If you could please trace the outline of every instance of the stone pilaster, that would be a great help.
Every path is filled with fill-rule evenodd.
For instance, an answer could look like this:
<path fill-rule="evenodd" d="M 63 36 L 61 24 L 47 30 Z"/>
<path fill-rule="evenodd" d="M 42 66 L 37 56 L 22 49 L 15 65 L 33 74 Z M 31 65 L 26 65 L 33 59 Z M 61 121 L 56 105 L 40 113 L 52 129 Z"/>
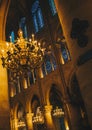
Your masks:
<path fill-rule="evenodd" d="M 9 97 L 8 90 L 9 92 L 8 87 L 8 83 L 7 74 L 7 70 L 2 67 L 1 60 L 0 63 L 0 90 L 1 88 L 0 95 L 0 129 L 3 130 L 4 129 L 5 130 L 9 130 L 10 128 L 10 116 L 9 113 L 10 115 L 9 101 Z"/>
<path fill-rule="evenodd" d="M 13 120 L 13 126 L 14 130 L 18 130 L 18 120 L 19 119 L 15 118 Z"/>
<path fill-rule="evenodd" d="M 47 130 L 55 130 L 52 118 L 51 114 L 52 106 L 51 105 L 47 105 L 46 107 L 45 105 L 45 110 L 44 115 L 45 113 L 45 119 L 47 127 Z"/>
<path fill-rule="evenodd" d="M 28 113 L 26 114 L 26 118 L 27 126 L 28 130 L 33 130 L 33 122 L 32 121 L 33 113 Z"/>

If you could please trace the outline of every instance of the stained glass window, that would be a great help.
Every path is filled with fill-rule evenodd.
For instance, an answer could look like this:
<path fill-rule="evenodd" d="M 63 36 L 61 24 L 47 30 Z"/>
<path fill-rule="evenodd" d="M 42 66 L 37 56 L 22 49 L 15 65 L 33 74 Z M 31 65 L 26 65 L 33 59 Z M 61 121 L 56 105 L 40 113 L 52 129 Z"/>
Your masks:
<path fill-rule="evenodd" d="M 47 73 L 50 73 L 52 70 L 52 66 L 49 60 L 47 61 L 46 62 L 46 67 Z"/>
<path fill-rule="evenodd" d="M 70 60 L 70 56 L 68 48 L 67 48 L 65 39 L 63 39 L 58 42 L 61 46 L 61 54 L 62 60 L 62 64 L 64 64 Z"/>
<path fill-rule="evenodd" d="M 68 60 L 68 51 L 65 45 L 61 45 L 61 48 L 62 56 L 64 60 L 64 62 L 67 62 Z"/>
<path fill-rule="evenodd" d="M 57 13 L 55 5 L 54 0 L 49 0 L 49 4 L 51 9 L 52 15 L 55 15 Z"/>
<path fill-rule="evenodd" d="M 55 70 L 57 66 L 56 61 L 54 55 L 51 54 L 51 59 L 53 67 L 54 71 Z"/>
<path fill-rule="evenodd" d="M 42 70 L 44 77 L 47 73 L 45 63 L 43 63 L 42 66 Z"/>
<path fill-rule="evenodd" d="M 38 23 L 40 28 L 42 28 L 44 24 L 42 14 L 40 7 L 37 12 L 38 16 L 37 14 L 38 19 Z"/>
<path fill-rule="evenodd" d="M 21 28 L 23 32 L 24 38 L 27 38 L 27 31 L 26 22 L 26 18 L 24 17 L 22 18 L 21 19 L 19 24 L 19 28 Z"/>
<path fill-rule="evenodd" d="M 42 71 L 44 76 L 51 72 L 55 70 L 57 66 L 56 64 L 55 57 L 54 58 L 53 54 L 52 54 L 48 56 L 45 56 L 45 60 L 42 66 Z"/>
<path fill-rule="evenodd" d="M 35 32 L 38 32 L 44 25 L 43 17 L 42 13 L 39 3 L 39 1 L 37 0 L 33 3 L 32 8 L 33 9 L 31 9 L 33 21 Z"/>
<path fill-rule="evenodd" d="M 13 30 L 10 35 L 11 37 L 11 42 L 14 43 L 15 39 L 15 35 Z"/>
<path fill-rule="evenodd" d="M 35 28 L 35 32 L 38 32 L 39 28 L 38 30 L 38 25 L 36 15 L 34 13 L 33 19 L 33 23 Z"/>

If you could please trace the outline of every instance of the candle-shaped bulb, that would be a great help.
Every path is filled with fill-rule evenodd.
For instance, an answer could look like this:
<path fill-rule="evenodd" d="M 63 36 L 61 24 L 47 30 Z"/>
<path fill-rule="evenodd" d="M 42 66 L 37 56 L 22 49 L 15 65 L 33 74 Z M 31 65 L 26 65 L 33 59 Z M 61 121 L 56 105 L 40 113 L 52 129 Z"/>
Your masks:
<path fill-rule="evenodd" d="M 38 44 L 39 48 L 41 45 L 39 42 Z"/>
<path fill-rule="evenodd" d="M 1 49 L 1 52 L 0 54 L 3 58 L 5 54 L 5 50 L 3 49 Z"/>
<path fill-rule="evenodd" d="M 34 42 L 34 34 L 32 34 L 32 39 Z"/>
<path fill-rule="evenodd" d="M 33 40 L 29 39 L 29 43 L 30 42 Z"/>
<path fill-rule="evenodd" d="M 12 37 L 10 35 L 9 39 L 10 37 L 10 42 L 12 42 Z"/>
<path fill-rule="evenodd" d="M 7 42 L 6 41 L 6 46 L 9 47 L 9 43 Z"/>
<path fill-rule="evenodd" d="M 1 50 L 2 54 L 4 53 L 4 49 Z"/>

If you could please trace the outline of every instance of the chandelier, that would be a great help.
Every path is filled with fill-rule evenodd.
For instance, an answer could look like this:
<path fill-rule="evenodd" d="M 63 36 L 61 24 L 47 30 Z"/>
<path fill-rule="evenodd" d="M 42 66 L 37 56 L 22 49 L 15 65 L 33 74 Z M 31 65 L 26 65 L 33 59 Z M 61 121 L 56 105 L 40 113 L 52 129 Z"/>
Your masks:
<path fill-rule="evenodd" d="M 44 123 L 44 119 L 43 112 L 42 112 L 40 107 L 37 107 L 36 114 L 37 115 L 33 116 L 33 120 L 32 120 L 34 124 L 43 124 Z"/>
<path fill-rule="evenodd" d="M 57 108 L 53 110 L 52 115 L 55 117 L 59 117 L 57 118 L 62 117 L 64 116 L 64 112 L 63 111 L 61 107 L 60 109 L 57 105 L 56 107 Z"/>
<path fill-rule="evenodd" d="M 32 120 L 34 124 L 44 124 L 44 109 L 42 112 L 41 107 L 37 107 L 36 114 L 37 115 L 33 116 L 33 120 Z M 52 110 L 51 114 L 52 114 L 53 117 L 59 118 L 64 116 L 64 112 L 61 107 L 60 109 L 57 105 L 56 108 Z"/>
<path fill-rule="evenodd" d="M 26 125 L 24 121 L 19 121 L 17 127 L 25 127 Z"/>
<path fill-rule="evenodd" d="M 32 38 L 28 40 L 23 37 L 23 33 L 21 29 L 19 29 L 18 33 L 18 37 L 16 41 L 14 42 L 16 43 L 12 43 L 11 40 L 11 36 L 10 38 L 10 42 L 6 42 L 6 47 L 2 48 L 1 51 L 1 58 L 3 67 L 8 69 L 12 71 L 12 72 L 16 71 L 19 72 L 23 72 L 24 70 L 29 71 L 31 69 L 38 68 L 43 62 L 45 49 L 43 48 L 41 48 L 41 44 L 34 39 L 34 35 L 32 33 Z"/>

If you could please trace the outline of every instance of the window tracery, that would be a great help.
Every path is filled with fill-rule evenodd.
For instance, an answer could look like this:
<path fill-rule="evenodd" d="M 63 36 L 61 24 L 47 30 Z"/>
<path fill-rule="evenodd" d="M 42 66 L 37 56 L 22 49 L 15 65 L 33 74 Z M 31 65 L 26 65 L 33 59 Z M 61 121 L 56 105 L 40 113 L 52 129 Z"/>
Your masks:
<path fill-rule="evenodd" d="M 44 26 L 44 22 L 41 8 L 40 7 L 39 1 L 37 0 L 33 3 L 31 11 L 32 15 L 33 21 L 35 32 L 36 33 Z"/>
<path fill-rule="evenodd" d="M 49 3 L 51 11 L 53 16 L 57 13 L 55 5 L 54 0 L 49 0 Z"/>

